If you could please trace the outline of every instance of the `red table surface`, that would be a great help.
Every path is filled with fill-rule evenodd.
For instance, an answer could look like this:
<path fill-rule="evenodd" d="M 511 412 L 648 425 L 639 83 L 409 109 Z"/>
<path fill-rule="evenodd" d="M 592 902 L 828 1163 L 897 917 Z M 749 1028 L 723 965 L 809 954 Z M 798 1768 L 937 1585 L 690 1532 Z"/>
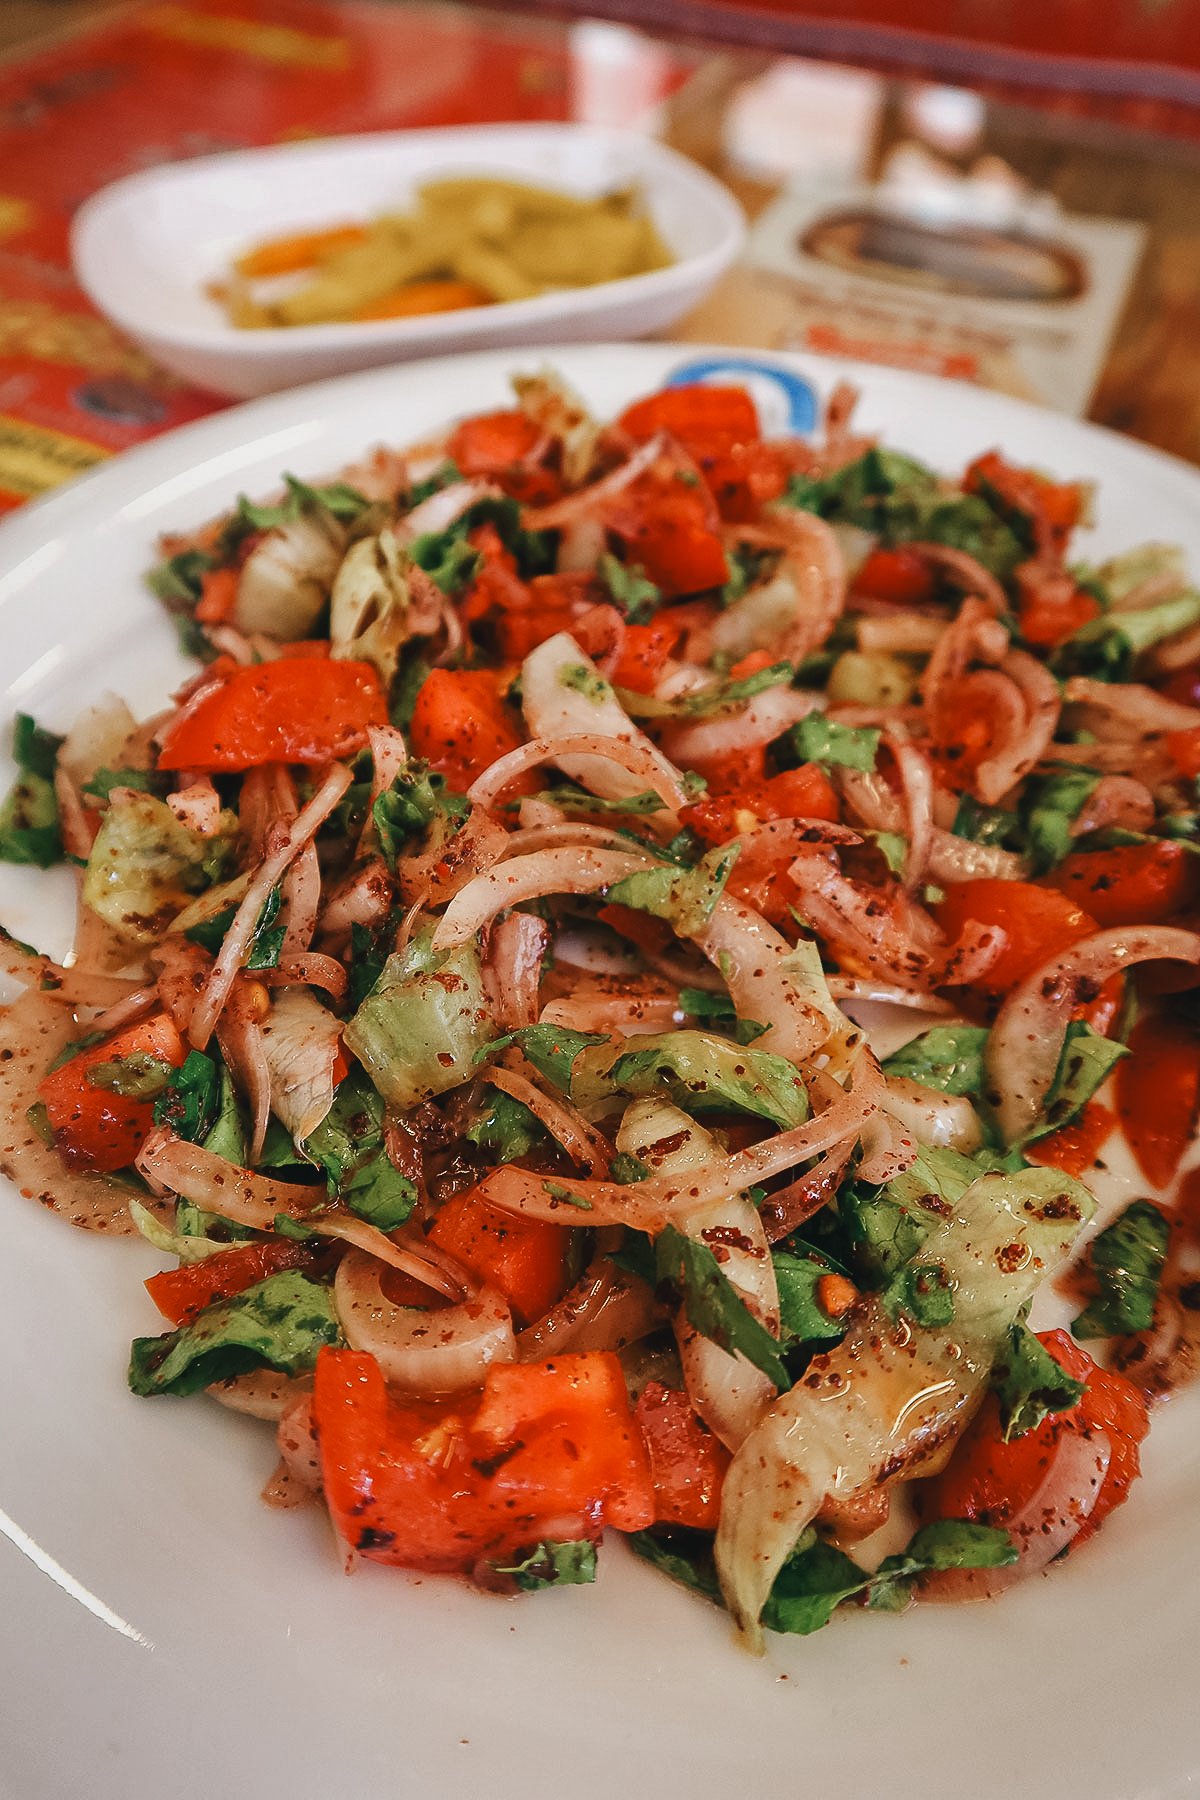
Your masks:
<path fill-rule="evenodd" d="M 227 403 L 162 371 L 97 315 L 72 278 L 68 245 L 70 217 L 83 200 L 110 181 L 161 162 L 301 137 L 415 126 L 569 118 L 569 46 L 565 31 L 438 8 L 376 6 L 351 0 L 193 0 L 140 6 L 59 45 L 0 68 L 0 513 L 116 452 Z"/>

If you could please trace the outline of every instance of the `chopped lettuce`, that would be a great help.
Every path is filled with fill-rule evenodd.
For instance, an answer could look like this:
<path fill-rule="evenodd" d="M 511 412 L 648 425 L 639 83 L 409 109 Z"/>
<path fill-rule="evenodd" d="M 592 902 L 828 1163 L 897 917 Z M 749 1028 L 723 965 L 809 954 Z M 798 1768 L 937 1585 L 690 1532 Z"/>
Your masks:
<path fill-rule="evenodd" d="M 1084 768 L 1068 767 L 1049 774 L 1034 777 L 1027 783 L 1021 809 L 1032 872 L 1040 876 L 1058 865 L 1073 846 L 1072 828 L 1100 779 L 1098 772 Z"/>
<path fill-rule="evenodd" d="M 354 1070 L 338 1085 L 327 1117 L 307 1136 L 302 1147 L 305 1157 L 324 1171 L 331 1199 L 339 1199 L 352 1211 L 383 1231 L 391 1231 L 408 1220 L 418 1199 L 416 1186 L 393 1165 L 387 1154 L 384 1131 L 384 1102 L 379 1092 L 361 1070 Z"/>
<path fill-rule="evenodd" d="M 727 1040 L 697 1031 L 681 1031 L 633 1039 L 636 1047 L 613 1051 L 611 1045 L 589 1051 L 575 1072 L 572 1095 L 584 1105 L 617 1093 L 638 1097 L 666 1097 L 688 1114 L 717 1110 L 744 1112 L 767 1119 L 784 1129 L 803 1123 L 809 1112 L 807 1092 L 794 1065 L 784 1057 L 733 1045 Z"/>
<path fill-rule="evenodd" d="M 140 1201 L 131 1197 L 128 1207 L 131 1220 L 142 1237 L 162 1253 L 175 1256 L 181 1264 L 191 1264 L 228 1250 L 229 1244 L 201 1233 L 186 1233 L 179 1228 L 178 1219 L 173 1230 L 162 1222 Z"/>
<path fill-rule="evenodd" d="M 1200 592 L 1190 589 L 1180 595 L 1138 611 L 1106 613 L 1086 624 L 1061 646 L 1052 659 L 1052 667 L 1059 676 L 1084 675 L 1110 682 L 1124 682 L 1132 678 L 1138 659 L 1153 646 L 1200 623 Z"/>
<path fill-rule="evenodd" d="M 1025 1325 L 1018 1323 L 1010 1327 L 1006 1343 L 992 1369 L 991 1384 L 998 1397 L 1004 1440 L 1008 1441 L 1037 1428 L 1047 1416 L 1067 1410 L 1077 1404 L 1084 1391 L 1084 1383 L 1071 1377 Z"/>
<path fill-rule="evenodd" d="M 423 849 L 440 850 L 453 837 L 469 813 L 470 805 L 466 797 L 451 790 L 441 774 L 431 771 L 424 762 L 413 762 L 396 776 L 390 788 L 374 801 L 372 817 L 386 859 L 393 870 L 399 856 L 414 836 L 423 839 Z"/>
<path fill-rule="evenodd" d="M 267 896 L 253 930 L 243 967 L 250 971 L 277 967 L 287 927 L 276 923 L 281 905 L 281 888 L 277 885 Z M 237 908 L 231 905 L 212 916 L 189 927 L 182 935 L 214 955 L 219 951 L 222 943 L 235 918 Z"/>
<path fill-rule="evenodd" d="M 768 1026 L 753 1020 L 738 1019 L 732 1000 L 726 994 L 684 986 L 680 989 L 679 998 L 681 1009 L 698 1024 L 711 1026 L 733 1037 L 739 1045 L 748 1046 L 769 1030 Z"/>
<path fill-rule="evenodd" d="M 545 1130 L 527 1106 L 507 1093 L 489 1086 L 484 1093 L 477 1116 L 464 1135 L 480 1149 L 490 1154 L 497 1163 L 511 1162 L 523 1156 L 546 1139 Z"/>
<path fill-rule="evenodd" d="M 520 574 L 525 578 L 549 572 L 554 564 L 556 537 L 550 533 L 524 530 L 520 522 L 520 506 L 507 496 L 482 498 L 464 512 L 446 531 L 426 533 L 416 538 L 409 548 L 414 561 L 427 571 L 444 592 L 456 599 L 471 584 L 483 558 L 467 541 L 470 531 L 487 522 L 494 526 L 506 548 L 515 556 Z"/>
<path fill-rule="evenodd" d="M 257 503 L 240 494 L 235 511 L 227 522 L 222 535 L 222 551 L 227 555 L 252 533 L 271 530 L 294 522 L 306 514 L 323 512 L 340 523 L 351 524 L 370 508 L 371 502 L 358 490 L 346 483 L 338 482 L 317 486 L 308 484 L 288 473 L 284 473 L 285 498 L 277 503 Z"/>
<path fill-rule="evenodd" d="M 712 849 L 702 856 L 694 868 L 680 868 L 667 865 L 638 871 L 614 883 L 606 892 L 607 901 L 643 910 L 668 922 L 679 936 L 698 936 L 707 924 L 719 900 L 741 846 L 735 844 Z"/>
<path fill-rule="evenodd" d="M 1129 1053 L 1125 1045 L 1101 1035 L 1084 1021 L 1073 1021 L 1068 1025 L 1056 1073 L 1046 1095 L 1039 1120 L 1025 1141 L 1031 1142 L 1071 1122 L 1103 1083 L 1117 1062 Z"/>
<path fill-rule="evenodd" d="M 1072 1323 L 1073 1336 L 1081 1339 L 1122 1335 L 1147 1330 L 1152 1324 L 1171 1229 L 1166 1214 L 1149 1200 L 1136 1200 L 1090 1244 L 1090 1265 L 1098 1284 L 1099 1294 Z"/>
<path fill-rule="evenodd" d="M 228 1070 L 221 1059 L 192 1050 L 155 1103 L 154 1122 L 167 1126 L 186 1141 L 196 1143 L 236 1164 L 243 1164 L 245 1156 L 245 1136 L 235 1090 Z"/>
<path fill-rule="evenodd" d="M 191 1324 L 157 1337 L 134 1340 L 128 1376 L 130 1388 L 141 1396 L 169 1393 L 182 1396 L 265 1365 L 293 1375 L 311 1370 L 321 1346 L 341 1344 L 342 1338 L 331 1290 L 293 1269 L 275 1274 L 241 1293 L 205 1308 Z"/>
<path fill-rule="evenodd" d="M 953 834 L 966 840 L 978 843 L 1016 849 L 1021 847 L 1020 822 L 1017 814 L 998 807 L 985 805 L 968 793 L 961 797 L 951 829 Z"/>
<path fill-rule="evenodd" d="M 610 553 L 606 552 L 599 559 L 597 571 L 610 597 L 631 623 L 646 623 L 661 606 L 663 597 L 660 589 L 646 577 L 644 569 L 638 564 L 626 565 Z"/>
<path fill-rule="evenodd" d="M 791 1383 L 780 1353 L 780 1342 L 756 1319 L 723 1271 L 711 1249 L 668 1225 L 654 1241 L 656 1279 L 676 1291 L 690 1326 L 731 1354 L 739 1353 L 783 1390 Z"/>
<path fill-rule="evenodd" d="M 426 931 L 389 957 L 374 988 L 361 1003 L 345 1029 L 344 1042 L 365 1067 L 379 1092 L 396 1107 L 408 1107 L 454 1087 L 469 1077 L 477 1054 L 487 1042 L 487 1014 L 479 955 L 473 943 L 436 955 L 430 947 L 430 934 Z"/>
<path fill-rule="evenodd" d="M 202 597 L 204 575 L 217 567 L 217 559 L 208 552 L 198 548 L 189 548 L 164 559 L 150 569 L 145 579 L 152 592 L 172 611 L 193 607 Z"/>
<path fill-rule="evenodd" d="M 907 1606 L 920 1575 L 946 1569 L 1007 1567 L 1017 1560 L 1017 1551 L 1007 1531 L 962 1520 L 939 1520 L 918 1530 L 903 1551 L 884 1559 L 873 1574 L 808 1528 L 778 1574 L 762 1614 L 762 1623 L 773 1631 L 805 1636 L 827 1625 L 842 1602 L 861 1596 L 872 1610 L 897 1612 Z M 635 1553 L 687 1588 L 720 1605 L 721 1598 L 712 1557 L 711 1539 L 698 1532 L 661 1529 L 631 1534 L 627 1541 Z"/>
<path fill-rule="evenodd" d="M 41 728 L 28 714 L 16 713 L 12 736 L 13 754 L 19 773 L 0 806 L 0 860 L 46 868 L 62 860 L 63 852 L 54 780 L 58 751 L 64 739 Z"/>
<path fill-rule="evenodd" d="M 165 802 L 146 792 L 117 789 L 112 795 L 88 859 L 83 881 L 83 901 L 121 936 L 146 945 L 157 940 L 193 896 L 220 879 L 231 856 L 239 825 L 234 813 L 222 812 L 218 833 L 204 836 L 180 822 Z"/>
<path fill-rule="evenodd" d="M 781 1340 L 786 1344 L 815 1342 L 829 1344 L 841 1338 L 845 1329 L 844 1323 L 826 1312 L 818 1298 L 818 1285 L 825 1276 L 841 1272 L 830 1259 L 813 1249 L 794 1244 L 789 1247 L 774 1247 L 772 1252 L 780 1303 Z"/>
<path fill-rule="evenodd" d="M 828 766 L 841 766 L 865 772 L 874 771 L 881 735 L 879 728 L 849 727 L 830 720 L 822 711 L 813 711 L 790 728 L 788 735 L 793 749 L 800 762 L 815 762 Z"/>
<path fill-rule="evenodd" d="M 983 1082 L 983 1058 L 988 1035 L 988 1028 L 970 1025 L 935 1027 L 912 1040 L 885 1060 L 883 1066 L 885 1074 L 907 1078 L 948 1095 L 967 1096 L 980 1094 Z"/>
<path fill-rule="evenodd" d="M 576 1059 L 584 1049 L 610 1044 L 606 1035 L 574 1031 L 570 1028 L 546 1024 L 537 1024 L 512 1031 L 485 1044 L 476 1055 L 477 1063 L 511 1044 L 517 1044 L 537 1071 L 568 1095 L 571 1091 L 572 1071 Z"/>

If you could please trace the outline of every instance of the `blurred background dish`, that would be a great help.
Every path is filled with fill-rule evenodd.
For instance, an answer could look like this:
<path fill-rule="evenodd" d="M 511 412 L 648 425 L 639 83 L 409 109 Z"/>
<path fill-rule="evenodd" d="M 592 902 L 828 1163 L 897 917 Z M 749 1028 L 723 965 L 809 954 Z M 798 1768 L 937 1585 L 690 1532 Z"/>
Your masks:
<path fill-rule="evenodd" d="M 173 372 L 221 393 L 245 398 L 325 376 L 434 353 L 479 346 L 642 336 L 670 325 L 706 294 L 741 249 L 745 229 L 737 201 L 717 180 L 676 152 L 641 135 L 610 129 L 548 123 L 373 134 L 229 154 L 155 168 L 104 188 L 79 210 L 71 233 L 75 273 L 91 300 L 126 334 Z M 418 185 L 457 173 L 500 175 L 591 199 L 624 187 L 634 189 L 672 261 L 665 267 L 585 287 L 557 289 L 493 306 L 390 319 L 245 330 L 234 326 L 208 288 L 250 244 L 285 233 L 406 208 Z"/>

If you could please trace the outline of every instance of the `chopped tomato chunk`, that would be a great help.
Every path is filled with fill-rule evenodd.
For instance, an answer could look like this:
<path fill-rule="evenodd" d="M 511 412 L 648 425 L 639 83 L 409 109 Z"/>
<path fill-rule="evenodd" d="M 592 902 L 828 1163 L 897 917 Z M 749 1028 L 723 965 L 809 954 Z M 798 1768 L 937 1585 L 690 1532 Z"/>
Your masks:
<path fill-rule="evenodd" d="M 377 671 L 370 663 L 305 656 L 287 656 L 259 664 L 238 666 L 218 684 L 202 689 L 167 727 L 161 742 L 159 765 L 164 770 L 198 769 L 234 773 L 269 762 L 316 765 L 347 757 L 366 745 L 368 726 L 387 724 L 387 706 Z"/>
<path fill-rule="evenodd" d="M 143 1283 L 159 1311 L 176 1326 L 189 1324 L 206 1306 L 240 1293 L 278 1271 L 308 1266 L 315 1255 L 310 1245 L 286 1240 L 272 1240 L 234 1245 L 199 1262 L 163 1271 Z"/>
<path fill-rule="evenodd" d="M 466 478 L 492 480 L 525 505 L 544 504 L 557 497 L 562 485 L 556 473 L 529 459 L 543 435 L 540 427 L 522 411 L 511 409 L 468 418 L 453 431 L 447 446 L 447 455 Z"/>
<path fill-rule="evenodd" d="M 812 818 L 835 821 L 841 816 L 837 795 L 825 771 L 818 764 L 810 763 L 765 779 L 749 782 L 741 789 L 703 797 L 682 810 L 680 819 L 709 844 L 720 845 L 747 828 L 753 820 L 764 821 L 788 818 Z"/>
<path fill-rule="evenodd" d="M 1092 1098 L 1075 1120 L 1027 1146 L 1025 1152 L 1028 1159 L 1036 1164 L 1055 1167 L 1074 1177 L 1080 1177 L 1095 1164 L 1097 1157 L 1116 1125 L 1117 1117 L 1112 1109 Z"/>
<path fill-rule="evenodd" d="M 335 1522 L 350 1546 L 374 1560 L 434 1571 L 469 1570 L 485 1557 L 496 1563 L 549 1537 L 562 1541 L 597 1538 L 607 1523 L 624 1530 L 642 1529 L 654 1520 L 654 1498 L 647 1455 L 630 1411 L 620 1362 L 609 1353 L 567 1354 L 542 1363 L 494 1365 L 487 1371 L 481 1397 L 442 1402 L 394 1400 L 373 1357 L 354 1351 L 322 1349 L 316 1365 L 312 1416 L 320 1448 L 323 1489 Z"/>
<path fill-rule="evenodd" d="M 432 1243 L 452 1256 L 487 1285 L 495 1288 L 508 1299 L 520 1324 L 527 1324 L 541 1317 L 562 1296 L 568 1284 L 571 1251 L 570 1234 L 561 1227 L 502 1211 L 488 1203 L 472 1189 L 451 1198 L 440 1208 L 427 1235 Z"/>
<path fill-rule="evenodd" d="M 1044 1487 L 1066 1434 L 1103 1433 L 1112 1449 L 1099 1491 L 1073 1539 L 1075 1547 L 1094 1534 L 1108 1514 L 1127 1499 L 1129 1488 L 1140 1472 L 1139 1446 L 1149 1428 L 1146 1403 L 1136 1388 L 1120 1374 L 1100 1368 L 1063 1330 L 1038 1333 L 1041 1343 L 1070 1376 L 1087 1384 L 1078 1406 L 1062 1413 L 1049 1415 L 1040 1427 L 1004 1443 L 997 1398 L 990 1394 L 959 1441 L 943 1474 L 921 1486 L 920 1505 L 924 1518 L 963 1518 L 1001 1527 L 1020 1517 Z M 1058 1505 L 1083 1513 L 1090 1494 L 1060 1495 Z"/>
<path fill-rule="evenodd" d="M 903 546 L 892 548 L 878 548 L 870 552 L 855 575 L 852 584 L 855 593 L 905 604 L 917 603 L 929 599 L 934 589 L 934 577 L 928 561 L 916 550 Z"/>
<path fill-rule="evenodd" d="M 1166 1187 L 1174 1179 L 1184 1154 L 1192 1142 L 1200 1109 L 1200 1029 L 1187 1020 L 1169 1013 L 1146 1013 L 1136 1022 L 1129 1040 L 1130 1055 L 1118 1065 L 1116 1080 L 1117 1101 L 1121 1125 L 1143 1175 L 1157 1187 Z"/>
<path fill-rule="evenodd" d="M 111 1172 L 131 1165 L 153 1126 L 153 1100 L 124 1096 L 88 1081 L 88 1071 L 100 1064 L 117 1063 L 133 1057 L 152 1057 L 177 1069 L 185 1061 L 186 1048 L 170 1017 L 160 1012 L 78 1053 L 43 1079 L 37 1093 L 45 1106 L 57 1148 L 68 1166 L 83 1170 Z"/>
<path fill-rule="evenodd" d="M 1070 853 L 1046 880 L 1081 908 L 1085 908 L 1100 928 L 1166 923 L 1200 902 L 1200 859 L 1184 843 L 1156 840 L 1145 843 Z"/>
<path fill-rule="evenodd" d="M 955 941 L 970 922 L 1001 929 L 1008 940 L 995 962 L 972 984 L 981 992 L 996 995 L 1006 994 L 1016 983 L 1054 955 L 1097 931 L 1096 921 L 1078 905 L 1059 892 L 1027 882 L 985 878 L 950 885 L 932 910 L 949 938 Z"/>
<path fill-rule="evenodd" d="M 651 1380 L 642 1391 L 635 1408 L 635 1417 L 648 1451 L 654 1491 L 655 1521 L 714 1531 L 719 1523 L 721 1488 L 730 1460 L 728 1451 L 697 1416 L 686 1393 Z"/>
<path fill-rule="evenodd" d="M 462 792 L 495 761 L 525 741 L 511 713 L 501 697 L 495 675 L 485 670 L 451 670 L 436 668 L 426 678 L 417 695 L 410 728 L 410 744 L 413 752 L 445 776 L 451 787 Z"/>

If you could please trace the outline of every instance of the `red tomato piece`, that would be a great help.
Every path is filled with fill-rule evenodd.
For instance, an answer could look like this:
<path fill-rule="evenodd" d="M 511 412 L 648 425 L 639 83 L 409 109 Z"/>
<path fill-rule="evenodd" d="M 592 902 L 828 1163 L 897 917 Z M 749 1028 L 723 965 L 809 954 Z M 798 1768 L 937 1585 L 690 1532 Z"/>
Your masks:
<path fill-rule="evenodd" d="M 415 755 L 425 758 L 435 770 L 443 774 L 453 789 L 462 792 L 497 759 L 520 745 L 524 738 L 498 690 L 495 674 L 484 670 L 451 670 L 434 668 L 420 688 L 412 716 L 409 741 Z"/>
<path fill-rule="evenodd" d="M 618 427 L 640 444 L 661 432 L 668 432 L 688 448 L 718 443 L 726 447 L 734 443 L 755 441 L 761 436 L 757 410 L 749 393 L 743 387 L 702 383 L 666 388 L 630 405 L 618 420 Z"/>
<path fill-rule="evenodd" d="M 323 1489 L 336 1525 L 351 1546 L 374 1560 L 435 1571 L 469 1570 L 484 1556 L 496 1561 L 548 1537 L 567 1541 L 598 1537 L 606 1523 L 624 1530 L 642 1529 L 654 1520 L 654 1498 L 647 1455 L 630 1411 L 619 1360 L 606 1352 L 565 1355 L 543 1363 L 492 1365 L 478 1400 L 399 1403 L 391 1399 L 375 1359 L 352 1351 L 322 1349 L 315 1372 L 312 1416 L 320 1447 Z"/>
<path fill-rule="evenodd" d="M 675 934 L 666 922 L 638 909 L 610 902 L 599 908 L 597 918 L 651 957 L 661 954 L 675 943 Z"/>
<path fill-rule="evenodd" d="M 722 1483 L 730 1461 L 729 1453 L 696 1414 L 686 1393 L 654 1381 L 648 1383 L 637 1400 L 634 1415 L 648 1451 L 653 1484 L 656 1522 L 715 1531 L 719 1521 Z"/>
<path fill-rule="evenodd" d="M 315 1252 L 307 1245 L 286 1240 L 275 1240 L 234 1245 L 199 1262 L 164 1271 L 145 1280 L 144 1286 L 161 1313 L 175 1326 L 187 1325 L 207 1306 L 241 1292 L 279 1271 L 311 1265 Z"/>
<path fill-rule="evenodd" d="M 170 1018 L 162 1012 L 137 1023 L 74 1056 L 42 1080 L 37 1091 L 47 1113 L 58 1151 L 68 1167 L 109 1173 L 132 1164 L 153 1126 L 153 1101 L 121 1096 L 87 1081 L 87 1071 L 97 1065 L 140 1055 L 152 1056 L 176 1068 L 184 1062 L 187 1049 Z"/>
<path fill-rule="evenodd" d="M 1074 1537 L 1074 1547 L 1093 1535 L 1108 1514 L 1127 1498 L 1130 1485 L 1140 1472 L 1139 1446 L 1150 1428 L 1146 1404 L 1138 1390 L 1123 1376 L 1100 1368 L 1064 1331 L 1038 1333 L 1040 1342 L 1072 1377 L 1087 1384 L 1077 1407 L 1048 1417 L 1039 1428 L 1004 1443 L 996 1398 L 990 1394 L 955 1448 L 944 1473 L 921 1487 L 920 1506 L 924 1518 L 963 1518 L 1002 1527 L 1021 1516 L 1046 1482 L 1065 1436 L 1103 1432 L 1112 1449 L 1099 1492 Z M 1082 1493 L 1059 1499 L 1082 1512 L 1090 1496 Z"/>
<path fill-rule="evenodd" d="M 955 941 L 970 922 L 1001 929 L 1009 940 L 992 966 L 973 985 L 981 992 L 1001 996 L 1041 964 L 1097 930 L 1096 920 L 1062 893 L 1027 882 L 985 878 L 949 885 L 942 900 L 931 909 L 950 940 Z"/>
<path fill-rule="evenodd" d="M 715 501 L 692 461 L 677 455 L 667 454 L 606 502 L 604 510 L 605 525 L 623 542 L 626 562 L 639 565 L 665 596 L 688 595 L 723 585 L 728 578 L 728 566 Z"/>
<path fill-rule="evenodd" d="M 1200 859 L 1182 843 L 1156 840 L 1145 843 L 1069 854 L 1046 880 L 1091 915 L 1101 928 L 1166 923 L 1200 903 Z"/>
<path fill-rule="evenodd" d="M 159 755 L 159 767 L 165 770 L 198 769 L 234 773 L 269 762 L 316 765 L 347 757 L 366 745 L 368 726 L 387 724 L 387 706 L 377 671 L 368 662 L 289 656 L 260 664 L 238 666 L 217 685 L 202 689 L 166 728 Z"/>
<path fill-rule="evenodd" d="M 744 829 L 738 817 L 747 813 L 762 821 L 789 818 L 812 818 L 835 821 L 840 817 L 838 798 L 828 776 L 819 765 L 810 763 L 757 782 L 748 783 L 742 790 L 703 797 L 682 810 L 680 819 L 709 844 L 721 845 Z"/>
<path fill-rule="evenodd" d="M 571 1249 L 569 1232 L 560 1227 L 502 1211 L 481 1198 L 473 1189 L 453 1197 L 440 1208 L 427 1235 L 432 1243 L 452 1256 L 486 1284 L 495 1288 L 508 1299 L 520 1324 L 527 1324 L 541 1317 L 562 1296 L 568 1284 Z"/>
<path fill-rule="evenodd" d="M 968 492 L 982 492 L 1007 514 L 1016 514 L 1030 522 L 1039 549 L 1061 548 L 1078 522 L 1083 509 L 1084 489 L 1079 483 L 1056 483 L 1035 470 L 1014 466 L 992 451 L 975 460 L 967 469 L 964 486 Z"/>
<path fill-rule="evenodd" d="M 1072 1176 L 1079 1177 L 1094 1165 L 1100 1151 L 1116 1126 L 1117 1116 L 1112 1109 L 1092 1098 L 1075 1120 L 1026 1147 L 1025 1154 L 1035 1164 L 1055 1167 Z"/>
<path fill-rule="evenodd" d="M 1116 1076 L 1117 1104 L 1122 1127 L 1142 1173 L 1157 1187 L 1167 1187 L 1174 1178 L 1183 1155 L 1192 1141 L 1200 1108 L 1200 1031 L 1182 1018 L 1165 1012 L 1145 1013 L 1135 1024 L 1129 1040 L 1130 1055 L 1119 1063 Z"/>
<path fill-rule="evenodd" d="M 677 647 L 683 634 L 683 626 L 672 619 L 669 611 L 645 624 L 627 625 L 620 653 L 612 673 L 613 685 L 647 695 L 653 691 L 666 663 Z"/>
<path fill-rule="evenodd" d="M 1056 648 L 1101 614 L 1102 608 L 1095 596 L 1077 586 L 1069 576 L 1061 574 L 1048 581 L 1024 583 L 1018 578 L 1021 589 L 1018 617 L 1020 632 L 1026 642 L 1043 649 Z"/>
<path fill-rule="evenodd" d="M 238 572 L 230 567 L 207 571 L 201 578 L 201 597 L 195 609 L 195 618 L 202 624 L 223 623 L 229 619 L 236 605 L 239 577 Z"/>
<path fill-rule="evenodd" d="M 552 471 L 528 460 L 544 433 L 524 412 L 513 409 L 470 417 L 456 428 L 447 445 L 447 457 L 470 479 L 489 478 L 526 505 L 538 505 L 557 498 L 562 486 L 559 477 Z"/>
<path fill-rule="evenodd" d="M 929 563 L 919 552 L 903 546 L 892 548 L 877 548 L 868 555 L 854 577 L 852 586 L 855 593 L 905 604 L 913 604 L 929 599 L 934 591 L 934 579 Z"/>
<path fill-rule="evenodd" d="M 1200 777 L 1200 727 L 1167 733 L 1167 746 L 1179 772 L 1186 778 Z"/>

